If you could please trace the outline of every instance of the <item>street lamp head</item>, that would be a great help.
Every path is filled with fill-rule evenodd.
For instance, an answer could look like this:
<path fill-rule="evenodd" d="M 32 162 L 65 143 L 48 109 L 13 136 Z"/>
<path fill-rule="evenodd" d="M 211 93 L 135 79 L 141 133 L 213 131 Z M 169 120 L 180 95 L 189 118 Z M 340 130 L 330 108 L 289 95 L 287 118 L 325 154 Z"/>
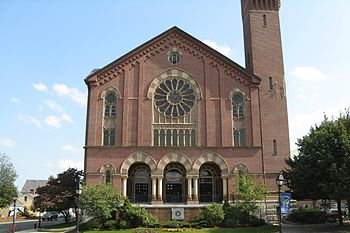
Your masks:
<path fill-rule="evenodd" d="M 280 188 L 283 184 L 285 179 L 284 178 L 282 172 L 280 172 L 277 177 L 276 179 L 276 183 Z"/>
<path fill-rule="evenodd" d="M 83 188 L 81 183 L 79 179 L 76 185 L 76 190 L 75 190 L 77 195 L 80 195 L 82 192 Z"/>

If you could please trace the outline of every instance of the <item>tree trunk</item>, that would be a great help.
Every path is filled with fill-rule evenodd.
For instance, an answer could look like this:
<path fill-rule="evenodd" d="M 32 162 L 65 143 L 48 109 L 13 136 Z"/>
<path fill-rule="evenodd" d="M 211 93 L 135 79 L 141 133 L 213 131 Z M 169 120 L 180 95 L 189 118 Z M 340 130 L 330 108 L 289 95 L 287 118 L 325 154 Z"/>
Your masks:
<path fill-rule="evenodd" d="M 337 207 L 338 211 L 339 225 L 343 225 L 343 219 L 341 205 L 341 200 L 337 200 Z"/>

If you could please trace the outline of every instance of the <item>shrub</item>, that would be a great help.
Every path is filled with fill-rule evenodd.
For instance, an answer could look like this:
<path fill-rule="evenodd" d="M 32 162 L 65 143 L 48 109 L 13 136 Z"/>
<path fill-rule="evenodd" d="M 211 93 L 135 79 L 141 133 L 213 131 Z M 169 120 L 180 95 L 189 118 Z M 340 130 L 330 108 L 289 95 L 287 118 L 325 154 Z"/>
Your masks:
<path fill-rule="evenodd" d="M 111 229 L 116 229 L 117 227 L 117 221 L 115 220 L 107 220 L 104 224 L 104 229 L 113 230 Z"/>
<path fill-rule="evenodd" d="M 182 227 L 182 225 L 180 221 L 172 220 L 174 221 L 168 221 L 161 223 L 161 226 L 164 228 L 177 228 Z"/>
<path fill-rule="evenodd" d="M 126 222 L 126 228 L 147 227 L 152 227 L 157 224 L 157 220 L 145 209 L 139 206 L 132 206 L 129 200 L 127 198 L 124 202 L 123 206 L 119 209 L 119 213 L 120 220 L 119 224 L 120 226 L 122 220 Z"/>
<path fill-rule="evenodd" d="M 91 230 L 100 229 L 102 228 L 102 224 L 100 223 L 99 219 L 94 218 L 89 221 L 85 223 L 80 224 L 80 229 L 83 230 Z"/>
<path fill-rule="evenodd" d="M 215 204 L 211 204 L 206 209 L 202 211 L 202 216 L 204 221 L 205 220 L 207 223 L 208 227 L 212 227 L 220 225 L 221 223 L 224 219 L 224 211 L 221 206 L 222 205 Z"/>
<path fill-rule="evenodd" d="M 325 223 L 327 219 L 327 215 L 326 212 L 316 209 L 298 209 L 300 210 L 292 211 L 289 215 L 288 213 L 287 220 L 288 220 L 292 222 L 310 224 L 316 224 Z"/>
<path fill-rule="evenodd" d="M 224 203 L 223 207 L 225 215 L 222 225 L 225 227 L 235 227 L 239 225 L 259 226 L 264 225 L 265 225 L 265 221 L 253 215 L 250 215 L 249 212 L 244 209 L 240 206 L 234 206 L 226 205 L 226 207 Z"/>

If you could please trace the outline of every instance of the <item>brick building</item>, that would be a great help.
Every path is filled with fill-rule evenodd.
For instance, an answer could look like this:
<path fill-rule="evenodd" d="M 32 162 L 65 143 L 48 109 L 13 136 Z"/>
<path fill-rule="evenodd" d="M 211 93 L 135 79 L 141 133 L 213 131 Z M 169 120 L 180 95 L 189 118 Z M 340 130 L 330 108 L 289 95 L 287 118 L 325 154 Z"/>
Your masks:
<path fill-rule="evenodd" d="M 241 0 L 246 64 L 244 68 L 177 27 L 173 27 L 102 68 L 94 70 L 85 80 L 88 87 L 88 103 L 85 156 L 85 174 L 87 183 L 109 183 L 118 188 L 124 196 L 128 196 L 132 202 L 145 205 L 164 219 L 171 217 L 171 207 L 181 207 L 183 218 L 188 219 L 193 211 L 203 204 L 234 198 L 234 178 L 241 170 L 256 175 L 260 182 L 265 182 L 271 191 L 276 191 L 275 179 L 278 173 L 284 166 L 284 161 L 290 155 L 289 144 L 287 110 L 279 17 L 280 0 Z"/>

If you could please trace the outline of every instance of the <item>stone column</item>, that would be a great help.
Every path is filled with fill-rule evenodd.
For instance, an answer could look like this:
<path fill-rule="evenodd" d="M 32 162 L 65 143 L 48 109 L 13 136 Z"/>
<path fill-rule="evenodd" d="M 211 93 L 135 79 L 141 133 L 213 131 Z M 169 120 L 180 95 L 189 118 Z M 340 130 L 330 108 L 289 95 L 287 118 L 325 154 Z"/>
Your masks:
<path fill-rule="evenodd" d="M 125 198 L 127 195 L 127 176 L 122 176 L 122 194 Z"/>
<path fill-rule="evenodd" d="M 156 195 L 157 179 L 156 178 L 152 178 L 152 201 L 156 201 L 157 198 Z"/>
<path fill-rule="evenodd" d="M 198 201 L 198 177 L 194 177 L 193 179 L 194 183 L 194 190 L 193 199 L 194 201 Z"/>
<path fill-rule="evenodd" d="M 188 177 L 190 178 L 187 178 L 188 188 L 187 201 L 192 201 L 192 178 Z"/>
<path fill-rule="evenodd" d="M 223 200 L 228 200 L 228 195 L 226 194 L 228 194 L 227 190 L 228 192 L 227 187 L 227 177 L 225 176 L 223 176 L 222 180 L 223 178 Z"/>
<path fill-rule="evenodd" d="M 158 199 L 157 197 L 158 201 L 162 201 L 162 187 L 163 189 L 162 180 L 164 178 L 160 177 L 159 179 L 158 177 Z"/>

